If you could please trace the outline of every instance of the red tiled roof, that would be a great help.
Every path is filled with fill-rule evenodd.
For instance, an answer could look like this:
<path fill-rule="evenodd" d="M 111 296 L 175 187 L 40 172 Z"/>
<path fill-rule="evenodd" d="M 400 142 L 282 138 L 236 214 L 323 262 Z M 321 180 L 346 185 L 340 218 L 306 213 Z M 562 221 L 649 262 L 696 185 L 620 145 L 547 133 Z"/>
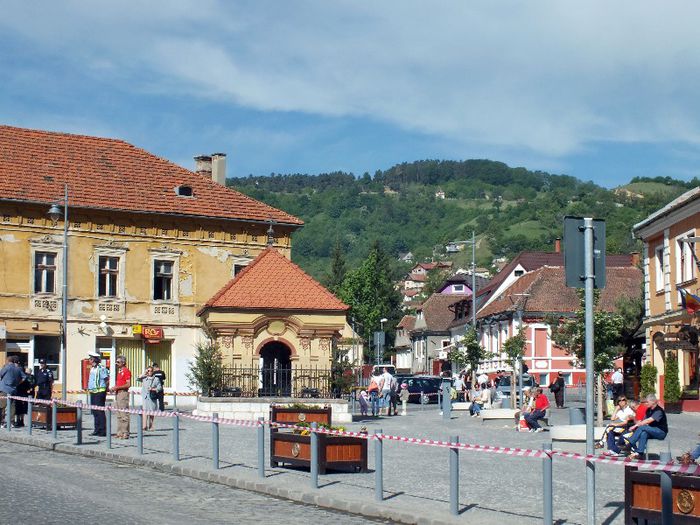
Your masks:
<path fill-rule="evenodd" d="M 406 281 L 422 282 L 426 282 L 428 277 L 424 274 L 410 274 Z"/>
<path fill-rule="evenodd" d="M 423 303 L 422 308 L 427 331 L 447 331 L 453 325 L 455 313 L 451 307 L 456 304 L 467 299 L 468 295 L 458 294 L 433 294 Z M 469 322 L 469 319 L 464 319 L 465 323 Z"/>
<path fill-rule="evenodd" d="M 497 314 L 516 311 L 521 309 L 525 312 L 554 313 L 572 313 L 578 310 L 580 304 L 576 289 L 567 287 L 565 281 L 565 271 L 563 267 L 544 266 L 521 277 L 510 286 L 494 301 L 478 312 L 478 317 L 483 318 Z M 620 297 L 632 297 L 640 294 L 643 277 L 641 270 L 632 266 L 625 267 L 607 267 L 606 287 L 601 290 L 598 309 L 605 311 L 613 311 Z"/>
<path fill-rule="evenodd" d="M 349 308 L 329 291 L 275 249 L 267 248 L 252 262 L 210 299 L 200 312 L 208 308 L 263 309 L 344 311 Z"/>
<path fill-rule="evenodd" d="M 403 328 L 408 331 L 414 330 L 416 319 L 415 315 L 405 315 L 398 324 L 396 328 Z"/>
<path fill-rule="evenodd" d="M 216 183 L 207 177 L 190 171 L 121 140 L 26 129 L 0 125 L 0 200 L 41 203 L 53 203 L 62 199 L 65 183 L 69 185 L 69 201 L 72 206 L 126 211 L 258 221 L 272 221 L 294 225 L 303 225 L 302 220 Z M 175 188 L 182 185 L 193 188 L 194 197 L 178 197 Z"/>
<path fill-rule="evenodd" d="M 422 291 L 414 289 L 409 289 L 404 292 L 404 296 L 407 297 L 413 297 L 417 295 Z"/>

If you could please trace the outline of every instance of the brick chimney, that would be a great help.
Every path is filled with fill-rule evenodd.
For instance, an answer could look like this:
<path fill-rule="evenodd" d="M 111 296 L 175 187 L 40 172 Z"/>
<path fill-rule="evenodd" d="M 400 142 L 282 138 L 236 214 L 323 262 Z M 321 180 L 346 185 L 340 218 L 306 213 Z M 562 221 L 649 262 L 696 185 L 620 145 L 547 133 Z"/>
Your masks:
<path fill-rule="evenodd" d="M 554 249 L 555 253 L 561 253 L 561 238 L 556 238 L 555 241 L 554 245 Z"/>
<path fill-rule="evenodd" d="M 194 156 L 195 164 L 195 172 L 200 175 L 210 178 L 212 177 L 212 157 L 208 155 L 200 155 L 195 157 Z"/>
<path fill-rule="evenodd" d="M 631 261 L 631 265 L 637 267 L 640 265 L 640 252 L 632 252 L 630 253 Z"/>
<path fill-rule="evenodd" d="M 211 173 L 211 177 L 213 181 L 223 186 L 227 185 L 226 184 L 226 153 L 213 153 L 211 157 L 211 167 L 212 165 Z"/>

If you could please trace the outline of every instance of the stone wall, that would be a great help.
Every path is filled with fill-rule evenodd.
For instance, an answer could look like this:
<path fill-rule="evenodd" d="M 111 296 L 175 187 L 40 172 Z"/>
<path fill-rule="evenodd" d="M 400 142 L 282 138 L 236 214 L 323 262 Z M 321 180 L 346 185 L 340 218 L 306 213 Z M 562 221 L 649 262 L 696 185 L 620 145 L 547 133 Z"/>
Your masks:
<path fill-rule="evenodd" d="M 307 405 L 322 407 L 330 405 L 332 412 L 332 425 L 344 424 L 352 422 L 352 418 L 347 401 L 338 399 L 302 399 L 280 398 L 220 398 L 200 397 L 197 402 L 197 408 L 193 415 L 210 416 L 217 412 L 219 418 L 224 418 L 254 421 L 261 417 L 268 421 L 270 414 L 270 404 L 288 405 L 294 403 L 303 403 Z"/>

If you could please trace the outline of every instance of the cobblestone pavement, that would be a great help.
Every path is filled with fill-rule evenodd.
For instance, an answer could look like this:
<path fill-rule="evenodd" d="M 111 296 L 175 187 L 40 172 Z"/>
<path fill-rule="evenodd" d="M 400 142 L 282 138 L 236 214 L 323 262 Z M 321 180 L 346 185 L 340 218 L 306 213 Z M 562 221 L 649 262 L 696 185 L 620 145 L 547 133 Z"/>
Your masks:
<path fill-rule="evenodd" d="M 280 523 L 303 524 L 311 522 L 346 525 L 372 522 L 357 516 L 351 516 L 264 496 L 259 494 L 141 468 L 127 467 L 95 459 L 59 454 L 19 444 L 0 442 L 0 459 L 3 475 L 3 496 L 0 505 L 0 523 L 17 523 L 26 522 L 52 524 L 77 523 L 186 525 L 224 523 Z"/>
<path fill-rule="evenodd" d="M 460 451 L 460 502 L 463 522 L 528 524 L 542 522 L 542 460 L 484 453 Z M 387 441 L 384 445 L 384 471 L 385 505 L 423 516 L 444 516 L 448 509 L 449 479 L 447 449 Z M 387 417 L 348 424 L 348 430 L 358 430 L 363 424 L 371 432 L 380 428 L 387 434 L 425 438 L 444 439 L 457 434 L 463 443 L 539 449 L 549 438 L 547 432 L 538 434 L 518 433 L 505 421 L 484 422 L 463 412 L 455 412 L 452 420 L 444 421 L 435 406 L 424 407 L 409 405 L 409 416 Z M 554 518 L 561 523 L 585 523 L 585 465 L 579 460 L 554 458 Z M 221 473 L 254 479 L 257 453 L 255 429 L 221 426 Z M 623 467 L 616 465 L 597 465 L 597 523 L 611 524 L 623 522 Z M 182 463 L 197 469 L 208 469 L 211 464 L 211 424 L 182 419 L 181 444 Z M 373 502 L 374 473 L 364 474 L 331 473 L 321 477 L 321 494 Z M 700 414 L 669 415 L 670 437 L 664 442 L 650 441 L 652 452 L 670 447 L 674 456 L 696 443 L 700 424 Z M 156 430 L 145 436 L 145 458 L 170 462 L 171 419 L 159 419 Z M 309 486 L 309 472 L 302 469 L 269 468 L 268 481 L 293 488 Z M 114 440 L 114 450 L 123 454 L 136 455 L 136 440 L 132 438 L 128 443 Z M 568 410 L 552 410 L 553 425 L 568 423 Z M 555 449 L 584 452 L 584 444 L 555 443 Z M 86 447 L 105 450 L 104 440 L 85 436 Z M 59 439 L 74 443 L 74 432 L 61 432 Z M 374 442 L 369 443 L 369 467 L 374 465 Z M 86 416 L 86 428 L 90 429 L 91 417 Z M 47 435 L 42 431 L 35 431 L 36 436 Z"/>

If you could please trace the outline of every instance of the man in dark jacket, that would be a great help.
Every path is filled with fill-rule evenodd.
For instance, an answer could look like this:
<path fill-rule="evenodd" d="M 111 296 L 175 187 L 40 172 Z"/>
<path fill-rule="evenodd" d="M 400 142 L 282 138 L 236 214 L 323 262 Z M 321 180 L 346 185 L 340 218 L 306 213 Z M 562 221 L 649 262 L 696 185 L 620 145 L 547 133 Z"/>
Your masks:
<path fill-rule="evenodd" d="M 562 372 L 558 372 L 556 379 L 551 383 L 549 387 L 550 391 L 554 394 L 556 407 L 559 408 L 564 408 L 564 397 L 565 381 Z"/>
<path fill-rule="evenodd" d="M 158 363 L 152 363 L 153 372 L 153 376 L 159 378 L 163 387 L 163 388 L 157 395 L 158 410 L 164 411 L 164 390 L 166 378 L 165 372 L 160 368 Z"/>
<path fill-rule="evenodd" d="M 7 396 L 12 396 L 16 395 L 18 386 L 25 378 L 25 374 L 18 365 L 19 361 L 15 356 L 8 356 L 4 367 L 0 371 L 0 421 L 3 427 L 6 421 L 6 410 L 10 410 L 10 420 L 15 419 L 15 403 L 8 399 Z"/>
<path fill-rule="evenodd" d="M 46 359 L 39 359 L 39 368 L 36 374 L 35 379 L 37 390 L 37 399 L 47 400 L 51 399 L 54 380 L 53 372 L 46 366 Z"/>
<path fill-rule="evenodd" d="M 645 454 L 648 439 L 664 440 L 668 432 L 668 427 L 666 414 L 663 408 L 658 405 L 658 401 L 655 395 L 651 394 L 646 397 L 648 407 L 646 411 L 646 418 L 629 428 L 634 432 L 629 440 L 632 450 L 629 456 L 630 459 L 636 459 L 643 458 Z"/>

